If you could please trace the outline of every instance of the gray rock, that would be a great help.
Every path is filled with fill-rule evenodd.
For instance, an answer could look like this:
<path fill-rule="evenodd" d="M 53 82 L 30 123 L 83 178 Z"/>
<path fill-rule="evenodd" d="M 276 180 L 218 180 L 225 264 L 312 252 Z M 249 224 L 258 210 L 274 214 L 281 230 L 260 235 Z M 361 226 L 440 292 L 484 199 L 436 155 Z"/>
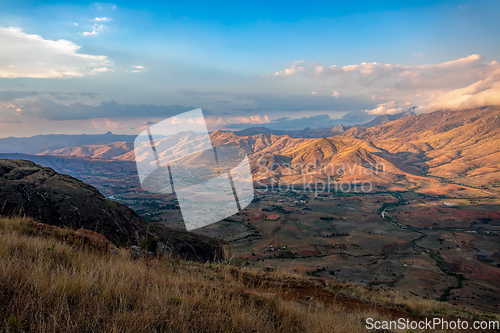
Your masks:
<path fill-rule="evenodd" d="M 146 255 L 146 251 L 139 247 L 140 246 L 132 245 L 130 249 L 130 253 L 133 259 L 134 258 L 138 258 L 143 257 Z"/>
<path fill-rule="evenodd" d="M 274 271 L 274 268 L 269 266 L 265 267 L 263 269 L 264 272 L 269 273 Z"/>

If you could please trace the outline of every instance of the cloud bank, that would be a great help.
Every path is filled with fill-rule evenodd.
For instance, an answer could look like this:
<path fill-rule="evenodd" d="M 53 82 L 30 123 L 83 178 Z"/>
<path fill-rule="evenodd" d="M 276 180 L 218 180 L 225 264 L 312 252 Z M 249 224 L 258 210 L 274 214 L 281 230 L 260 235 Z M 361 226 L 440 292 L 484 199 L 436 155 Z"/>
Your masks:
<path fill-rule="evenodd" d="M 371 96 L 372 100 L 379 102 L 375 108 L 365 110 L 371 114 L 392 114 L 400 112 L 410 105 L 419 105 L 423 111 L 432 111 L 443 108 L 467 108 L 500 104 L 500 64 L 496 61 L 487 61 L 483 56 L 475 54 L 466 57 L 437 64 L 417 65 L 386 64 L 374 62 L 343 66 L 332 65 L 328 66 L 300 61 L 293 62 L 288 68 L 267 75 L 279 79 L 291 79 L 299 77 L 309 79 L 308 84 L 320 83 L 327 86 L 330 91 L 355 91 L 366 96 Z"/>
<path fill-rule="evenodd" d="M 79 54 L 78 51 L 81 47 L 68 40 L 48 40 L 38 35 L 25 33 L 19 28 L 12 27 L 6 28 L 0 27 L 0 45 L 2 45 L 2 49 L 0 53 L 0 78 L 60 78 L 77 77 L 109 71 L 109 66 L 113 64 L 106 56 L 98 55 Z"/>

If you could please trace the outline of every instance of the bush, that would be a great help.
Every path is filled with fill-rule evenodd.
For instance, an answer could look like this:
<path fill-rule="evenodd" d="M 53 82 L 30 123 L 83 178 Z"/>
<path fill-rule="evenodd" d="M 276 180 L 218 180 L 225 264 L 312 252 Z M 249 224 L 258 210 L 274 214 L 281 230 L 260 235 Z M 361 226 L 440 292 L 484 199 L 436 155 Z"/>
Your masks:
<path fill-rule="evenodd" d="M 147 238 L 141 242 L 140 242 L 139 246 L 143 249 L 147 251 L 156 253 L 156 251 L 158 243 L 158 239 L 150 237 Z"/>

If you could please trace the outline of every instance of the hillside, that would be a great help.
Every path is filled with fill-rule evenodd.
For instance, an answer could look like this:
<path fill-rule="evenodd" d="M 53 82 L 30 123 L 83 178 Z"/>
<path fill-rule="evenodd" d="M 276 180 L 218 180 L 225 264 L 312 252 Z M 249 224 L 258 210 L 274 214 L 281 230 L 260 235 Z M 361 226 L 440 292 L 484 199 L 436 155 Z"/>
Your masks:
<path fill-rule="evenodd" d="M 73 245 L 50 236 L 44 236 L 28 233 L 30 219 L 10 219 L 0 217 L 0 283 L 2 289 L 0 296 L 0 330 L 8 332 L 141 332 L 195 332 L 366 332 L 365 319 L 386 320 L 401 318 L 413 320 L 435 317 L 447 320 L 499 320 L 495 316 L 464 311 L 445 303 L 421 299 L 408 294 L 399 294 L 295 274 L 251 272 L 230 262 L 208 265 L 176 259 L 132 259 L 126 249 L 120 249 L 113 254 L 98 252 L 77 244 Z"/>
<path fill-rule="evenodd" d="M 484 189 L 488 193 L 499 193 L 493 185 L 500 180 L 500 107 L 487 107 L 465 110 L 445 110 L 403 118 L 367 129 L 363 128 L 354 128 L 345 132 L 341 137 L 361 139 L 383 151 L 378 155 L 396 164 L 402 165 L 418 171 L 418 175 L 426 176 L 433 180 L 445 179 L 450 182 L 467 186 Z"/>
<path fill-rule="evenodd" d="M 57 226 L 64 226 L 76 229 L 83 228 L 99 232 L 104 235 L 114 244 L 122 246 L 136 244 L 148 237 L 154 237 L 171 247 L 174 255 L 184 256 L 194 260 L 209 261 L 224 258 L 227 254 L 228 248 L 226 242 L 166 227 L 157 223 L 146 223 L 131 209 L 124 205 L 106 198 L 93 187 L 67 175 L 60 174 L 49 168 L 42 167 L 30 161 L 10 160 L 0 160 L 0 202 L 2 202 L 1 215 L 25 215 L 31 217 L 40 222 Z"/>
<path fill-rule="evenodd" d="M 352 136 L 366 140 L 377 140 L 394 139 L 407 141 L 424 140 L 433 135 L 446 132 L 463 126 L 470 125 L 473 127 L 488 121 L 493 120 L 491 128 L 495 128 L 500 110 L 499 106 L 486 107 L 462 110 L 442 110 L 429 113 L 424 113 L 416 115 L 412 115 L 369 128 L 357 127 L 347 130 L 342 136 Z M 473 133 L 466 132 L 461 135 L 467 136 Z"/>
<path fill-rule="evenodd" d="M 133 150 L 133 143 L 129 142 L 114 142 L 108 144 L 88 145 L 72 147 L 68 147 L 54 150 L 48 150 L 41 153 L 38 155 L 52 155 L 75 156 L 88 158 L 107 159 L 112 159 L 114 158 L 121 159 L 118 157 Z"/>

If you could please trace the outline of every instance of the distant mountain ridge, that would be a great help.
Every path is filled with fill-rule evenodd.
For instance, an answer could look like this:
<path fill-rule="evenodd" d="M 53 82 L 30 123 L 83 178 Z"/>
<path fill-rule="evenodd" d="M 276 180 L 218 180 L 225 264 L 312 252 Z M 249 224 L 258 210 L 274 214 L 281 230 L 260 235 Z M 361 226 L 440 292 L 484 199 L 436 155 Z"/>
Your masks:
<path fill-rule="evenodd" d="M 53 134 L 45 135 L 38 135 L 31 137 L 16 137 L 0 138 L 0 153 L 17 153 L 51 155 L 66 155 L 107 159 L 116 159 L 120 151 L 125 154 L 132 149 L 136 136 L 132 135 L 115 134 L 108 132 L 104 134 L 82 135 Z M 335 136 L 343 133 L 353 127 L 340 124 L 332 127 L 316 129 L 308 128 L 301 130 L 275 130 L 262 126 L 258 126 L 231 132 L 241 136 L 251 136 L 260 134 L 269 135 L 286 135 L 292 138 L 326 138 Z M 386 115 L 378 116 L 368 123 L 357 126 L 364 127 L 372 127 L 390 121 L 415 114 L 412 109 L 404 112 L 393 115 Z M 124 156 L 123 159 L 129 158 L 131 156 Z"/>
<path fill-rule="evenodd" d="M 383 124 L 387 122 L 399 119 L 404 117 L 417 115 L 414 110 L 417 108 L 413 107 L 409 109 L 409 110 L 394 114 L 379 115 L 372 120 L 364 124 L 355 126 L 356 127 L 365 127 L 367 128 L 372 127 Z"/>
<path fill-rule="evenodd" d="M 238 131 L 234 131 L 233 133 L 240 136 L 250 136 L 259 134 L 270 135 L 287 135 L 293 138 L 312 138 L 331 137 L 339 134 L 343 132 L 350 127 L 339 124 L 335 126 L 327 128 L 318 129 L 306 128 L 302 130 L 291 131 L 281 130 L 275 130 L 267 128 L 262 126 L 258 127 L 253 127 Z"/>
<path fill-rule="evenodd" d="M 237 131 L 231 131 L 240 136 L 250 136 L 259 134 L 270 135 L 287 135 L 293 138 L 323 138 L 332 137 L 341 133 L 353 127 L 367 127 L 367 128 L 379 125 L 391 121 L 399 119 L 404 117 L 416 115 L 415 111 L 416 107 L 412 107 L 405 111 L 394 114 L 380 115 L 377 116 L 369 122 L 363 124 L 352 126 L 348 126 L 340 124 L 332 127 L 315 129 L 310 128 L 306 128 L 302 130 L 278 130 L 272 129 L 262 126 L 257 126 Z"/>
<path fill-rule="evenodd" d="M 38 154 L 47 151 L 52 151 L 65 148 L 88 145 L 100 145 L 109 144 L 117 142 L 133 142 L 137 136 L 133 135 L 117 135 L 107 132 L 106 134 L 86 135 L 87 134 L 77 135 L 56 134 L 44 135 L 38 135 L 31 137 L 16 137 L 0 138 L 0 153 L 15 153 Z"/>
<path fill-rule="evenodd" d="M 74 156 L 89 158 L 106 159 L 120 159 L 120 156 L 128 153 L 135 148 L 133 142 L 111 142 L 113 143 L 90 145 L 85 145 L 70 147 L 62 148 L 54 150 L 47 150 L 38 154 L 41 155 L 51 155 Z"/>

